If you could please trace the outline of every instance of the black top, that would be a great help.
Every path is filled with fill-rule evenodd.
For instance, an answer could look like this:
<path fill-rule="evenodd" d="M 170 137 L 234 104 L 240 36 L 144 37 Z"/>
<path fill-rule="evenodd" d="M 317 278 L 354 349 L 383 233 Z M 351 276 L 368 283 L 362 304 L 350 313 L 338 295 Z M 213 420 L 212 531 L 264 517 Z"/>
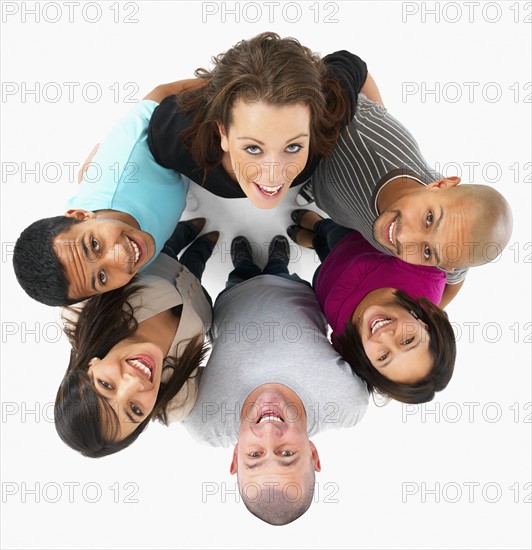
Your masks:
<path fill-rule="evenodd" d="M 155 159 L 160 165 L 180 172 L 209 191 L 223 198 L 245 198 L 245 194 L 238 183 L 231 178 L 220 164 L 207 171 L 204 184 L 204 169 L 196 164 L 190 151 L 182 141 L 180 133 L 192 124 L 194 114 L 181 112 L 174 95 L 166 98 L 157 106 L 152 115 L 149 126 L 148 135 L 148 141 L 150 149 Z M 343 50 L 328 55 L 323 58 L 329 70 L 341 83 L 351 100 L 351 109 L 354 116 L 358 94 L 367 78 L 367 67 L 365 62 L 355 55 Z M 321 160 L 320 155 L 309 159 L 304 169 L 292 182 L 291 187 L 301 184 L 308 180 Z"/>

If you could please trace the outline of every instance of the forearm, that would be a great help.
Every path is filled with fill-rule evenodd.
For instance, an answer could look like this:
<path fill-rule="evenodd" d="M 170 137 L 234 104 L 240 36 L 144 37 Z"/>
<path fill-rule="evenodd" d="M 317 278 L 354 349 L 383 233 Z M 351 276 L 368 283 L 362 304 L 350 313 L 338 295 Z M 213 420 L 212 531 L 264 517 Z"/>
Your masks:
<path fill-rule="evenodd" d="M 439 307 L 443 309 L 452 301 L 462 287 L 465 281 L 465 279 L 457 283 L 452 285 L 446 284 Z"/>
<path fill-rule="evenodd" d="M 82 181 L 85 173 L 94 156 L 98 150 L 99 146 L 99 143 L 94 146 L 86 160 L 85 160 L 78 173 L 78 185 Z"/>
<path fill-rule="evenodd" d="M 363 93 L 367 98 L 376 103 L 384 107 L 384 104 L 380 92 L 376 83 L 370 73 L 368 73 L 366 80 L 364 84 L 361 89 L 361 93 Z"/>
<path fill-rule="evenodd" d="M 193 79 L 187 79 L 159 85 L 153 89 L 150 93 L 146 95 L 143 99 L 150 100 L 160 103 L 165 98 L 172 95 L 193 90 L 203 85 L 205 81 L 199 78 L 195 78 Z"/>

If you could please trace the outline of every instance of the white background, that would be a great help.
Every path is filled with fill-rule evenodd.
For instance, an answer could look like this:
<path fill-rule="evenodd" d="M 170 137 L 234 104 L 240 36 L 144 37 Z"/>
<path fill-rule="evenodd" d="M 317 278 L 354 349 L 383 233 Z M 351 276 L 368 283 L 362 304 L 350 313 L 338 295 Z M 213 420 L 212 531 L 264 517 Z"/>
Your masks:
<path fill-rule="evenodd" d="M 450 548 L 529 548 L 531 544 L 531 396 L 530 235 L 531 3 L 504 2 L 474 3 L 331 2 L 327 3 L 294 2 L 282 12 L 281 5 L 239 2 L 239 23 L 234 13 L 223 13 L 221 4 L 193 2 L 72 3 L 72 23 L 67 5 L 41 2 L 38 17 L 22 10 L 34 8 L 35 2 L 3 2 L 2 18 L 2 289 L 1 443 L 2 507 L 2 547 L 9 548 Z M 137 100 L 159 83 L 190 77 L 196 68 L 209 66 L 210 57 L 266 29 L 294 37 L 322 55 L 344 48 L 365 58 L 389 110 L 414 133 L 427 160 L 448 175 L 461 174 L 463 182 L 492 183 L 512 204 L 515 221 L 510 245 L 497 262 L 471 271 L 458 298 L 447 309 L 459 337 L 456 373 L 448 388 L 426 407 L 405 408 L 395 402 L 381 409 L 371 403 L 364 420 L 355 428 L 316 436 L 322 463 L 315 505 L 297 522 L 282 528 L 271 527 L 252 517 L 234 497 L 235 479 L 228 474 L 231 451 L 196 445 L 181 426 L 151 425 L 132 447 L 117 455 L 96 461 L 79 456 L 58 440 L 52 420 L 52 401 L 67 364 L 68 345 L 58 334 L 59 312 L 30 300 L 18 286 L 13 275 L 10 251 L 21 230 L 37 218 L 64 213 L 64 204 L 76 186 L 65 163 L 82 162 L 96 141 L 101 141 L 115 120 L 130 108 L 124 96 Z M 231 238 L 241 232 L 264 244 L 288 225 L 293 195 L 276 211 L 257 211 L 244 200 L 214 202 L 195 189 L 201 207 L 185 216 L 209 215 L 208 229 L 221 228 L 221 244 L 203 279 L 213 296 L 220 290 L 230 266 L 227 252 Z M 291 268 L 310 279 L 316 265 L 313 254 L 293 247 Z M 37 96 L 23 93 L 24 88 L 41 87 Z M 39 164 L 38 177 L 26 172 Z M 422 96 L 421 90 L 436 90 L 440 91 Z"/>

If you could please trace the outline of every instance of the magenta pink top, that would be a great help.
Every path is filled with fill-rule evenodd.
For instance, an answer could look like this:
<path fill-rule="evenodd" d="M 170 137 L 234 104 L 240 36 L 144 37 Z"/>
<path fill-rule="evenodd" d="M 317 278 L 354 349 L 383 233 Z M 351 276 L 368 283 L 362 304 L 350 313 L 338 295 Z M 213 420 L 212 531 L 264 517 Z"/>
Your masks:
<path fill-rule="evenodd" d="M 395 257 L 381 252 L 372 247 L 357 231 L 353 231 L 340 240 L 323 263 L 313 286 L 328 323 L 332 327 L 334 340 L 334 332 L 342 333 L 346 324 L 351 318 L 356 307 L 369 292 L 381 288 L 393 288 L 402 290 L 413 298 L 424 297 L 437 305 L 441 299 L 446 282 L 445 273 L 434 267 L 407 264 Z"/>

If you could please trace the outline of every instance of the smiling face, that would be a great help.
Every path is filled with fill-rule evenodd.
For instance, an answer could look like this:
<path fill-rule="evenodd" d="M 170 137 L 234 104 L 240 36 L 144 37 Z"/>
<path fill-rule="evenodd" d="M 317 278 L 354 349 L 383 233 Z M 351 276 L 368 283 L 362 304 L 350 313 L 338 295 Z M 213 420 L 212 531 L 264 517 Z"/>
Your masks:
<path fill-rule="evenodd" d="M 309 471 L 319 471 L 321 467 L 316 447 L 309 441 L 307 433 L 307 419 L 304 407 L 300 399 L 292 390 L 281 384 L 265 384 L 256 389 L 247 398 L 242 409 L 242 414 L 238 445 L 236 445 L 230 470 L 232 474 L 238 472 L 238 480 L 242 492 L 246 486 L 261 487 L 264 492 L 273 487 L 289 498 L 296 498 L 297 491 L 306 491 Z"/>
<path fill-rule="evenodd" d="M 274 208 L 280 203 L 288 191 L 292 182 L 304 168 L 308 160 L 310 140 L 310 109 L 302 104 L 274 106 L 262 102 L 248 103 L 238 100 L 232 108 L 232 119 L 229 128 L 218 125 L 221 137 L 221 146 L 225 153 L 223 164 L 227 171 L 231 171 L 245 194 L 256 207 L 265 209 Z"/>
<path fill-rule="evenodd" d="M 165 355 L 159 346 L 134 336 L 117 344 L 101 359 L 95 358 L 90 361 L 88 371 L 96 392 L 103 396 L 111 406 L 118 417 L 119 430 L 115 440 L 122 440 L 133 432 L 138 426 L 152 411 L 155 405 L 161 381 L 162 368 Z M 106 415 L 102 415 L 102 433 L 111 434 L 114 427 L 105 424 L 110 418 Z"/>
<path fill-rule="evenodd" d="M 449 271 L 471 265 L 481 243 L 475 244 L 474 228 L 477 222 L 476 207 L 455 191 L 456 180 L 450 178 L 434 182 L 425 187 L 419 186 L 419 190 L 404 195 L 390 203 L 375 221 L 373 226 L 374 238 L 394 255 L 411 264 L 437 266 Z"/>
<path fill-rule="evenodd" d="M 82 299 L 109 291 L 126 285 L 146 263 L 151 260 L 155 252 L 155 244 L 151 235 L 123 221 L 110 218 L 99 218 L 93 213 L 80 210 L 70 211 L 67 215 L 83 219 L 83 223 L 76 224 L 56 236 L 53 244 L 55 252 L 65 269 L 69 285 L 68 296 L 72 299 Z"/>
<path fill-rule="evenodd" d="M 434 362 L 429 350 L 429 344 L 430 336 L 424 323 L 415 317 L 408 311 L 396 303 L 393 293 L 396 289 L 380 289 L 365 303 L 361 302 L 353 314 L 352 321 L 356 326 L 362 341 L 364 350 L 372 365 L 380 374 L 393 381 L 406 384 L 413 384 L 427 376 L 432 369 Z"/>

